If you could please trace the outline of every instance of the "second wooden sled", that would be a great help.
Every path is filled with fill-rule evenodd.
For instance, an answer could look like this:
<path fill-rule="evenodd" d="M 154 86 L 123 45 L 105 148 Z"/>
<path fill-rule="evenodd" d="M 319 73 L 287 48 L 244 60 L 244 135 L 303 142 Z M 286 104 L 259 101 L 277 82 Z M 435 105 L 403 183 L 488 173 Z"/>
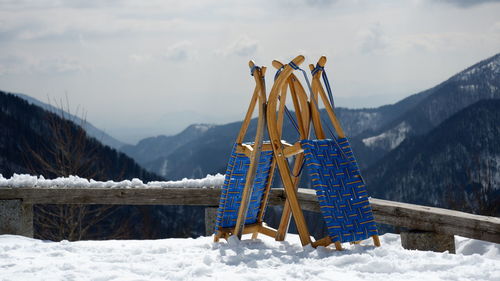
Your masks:
<path fill-rule="evenodd" d="M 302 123 L 306 128 L 311 121 L 317 139 L 312 140 L 301 136 L 301 140 L 293 145 L 295 154 L 303 154 L 307 168 L 310 172 L 313 187 L 316 191 L 322 214 L 326 224 L 328 236 L 311 243 L 309 235 L 302 211 L 296 196 L 296 183 L 292 180 L 298 174 L 292 174 L 285 157 L 294 155 L 286 152 L 278 133 L 279 127 L 275 114 L 279 101 L 279 97 L 286 88 L 282 87 L 290 78 L 294 70 L 304 71 L 298 67 L 304 59 L 301 55 L 288 64 L 281 67 L 281 71 L 275 82 L 269 96 L 267 113 L 269 130 L 271 140 L 288 201 L 290 202 L 288 212 L 286 204 L 276 238 L 284 239 L 292 213 L 303 245 L 310 243 L 314 246 L 327 246 L 333 243 L 337 250 L 342 250 L 341 243 L 345 242 L 358 243 L 362 240 L 372 237 L 376 246 L 380 244 L 370 205 L 364 184 L 350 146 L 323 88 L 320 80 L 327 58 L 322 57 L 316 66 L 311 65 L 310 69 L 313 74 L 309 104 L 310 118 Z M 318 105 L 319 97 L 322 100 L 328 115 L 337 133 L 338 138 L 333 135 L 331 139 L 326 139 Z"/>

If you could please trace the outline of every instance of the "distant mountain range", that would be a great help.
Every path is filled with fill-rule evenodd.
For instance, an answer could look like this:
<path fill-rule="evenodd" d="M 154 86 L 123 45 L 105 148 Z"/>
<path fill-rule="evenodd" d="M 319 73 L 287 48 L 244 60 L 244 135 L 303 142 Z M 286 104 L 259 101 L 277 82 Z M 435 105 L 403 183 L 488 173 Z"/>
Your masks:
<path fill-rule="evenodd" d="M 480 100 L 487 99 L 500 98 L 500 53 L 468 68 L 435 87 L 410 96 L 394 104 L 382 106 L 377 108 L 359 109 L 336 108 L 336 112 L 349 138 L 362 169 L 366 169 L 382 158 L 390 151 L 397 147 L 408 137 L 423 135 L 460 110 Z M 230 149 L 242 122 L 235 122 L 223 125 L 197 125 L 191 126 L 178 135 L 169 137 L 163 136 L 145 139 L 134 146 L 126 146 L 123 151 L 135 159 L 150 171 L 157 173 L 169 179 L 179 179 L 185 177 L 199 177 L 218 172 L 224 172 Z M 286 124 L 283 138 L 292 141 L 297 140 L 297 135 L 292 127 Z M 253 136 L 255 132 L 256 121 L 252 120 L 247 136 Z M 175 150 L 170 149 L 171 144 L 165 146 L 166 141 L 175 143 Z M 144 150 L 152 152 L 144 154 Z"/>

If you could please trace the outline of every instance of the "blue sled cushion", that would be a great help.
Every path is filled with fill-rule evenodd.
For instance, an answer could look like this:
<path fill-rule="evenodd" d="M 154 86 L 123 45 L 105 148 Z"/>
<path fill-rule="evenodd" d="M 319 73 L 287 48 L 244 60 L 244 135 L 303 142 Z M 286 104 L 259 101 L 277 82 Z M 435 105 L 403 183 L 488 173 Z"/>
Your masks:
<path fill-rule="evenodd" d="M 234 144 L 225 175 L 225 180 L 222 189 L 220 201 L 216 221 L 216 231 L 220 228 L 233 227 L 235 226 L 242 197 L 243 190 L 246 182 L 247 173 L 250 165 L 250 159 L 245 154 L 236 152 L 238 144 Z M 249 205 L 245 224 L 252 224 L 257 222 L 258 216 L 260 210 L 264 192 L 269 178 L 272 159 L 273 155 L 272 151 L 262 151 L 257 168 L 251 199 Z"/>
<path fill-rule="evenodd" d="M 316 191 L 322 214 L 326 223 L 328 234 L 333 242 L 350 242 L 363 240 L 368 238 L 373 235 L 377 235 L 377 230 L 365 186 L 355 159 L 350 146 L 346 138 L 340 138 L 336 140 L 329 139 L 319 140 L 302 140 L 301 143 L 304 150 L 305 158 L 305 163 L 309 172 L 313 187 Z"/>

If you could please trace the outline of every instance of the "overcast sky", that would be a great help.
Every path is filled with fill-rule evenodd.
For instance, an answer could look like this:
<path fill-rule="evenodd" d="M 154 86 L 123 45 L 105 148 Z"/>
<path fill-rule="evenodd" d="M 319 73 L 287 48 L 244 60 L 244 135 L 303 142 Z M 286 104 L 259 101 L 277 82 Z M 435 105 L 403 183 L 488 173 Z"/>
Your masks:
<path fill-rule="evenodd" d="M 369 0 L 306 0 L 244 1 L 228 0 L 164 1 L 79 0 L 71 1 L 42 0 L 36 1 L 0 0 L 0 90 L 23 93 L 45 102 L 49 97 L 56 100 L 67 95 L 73 108 L 79 106 L 85 109 L 90 122 L 122 140 L 131 142 L 148 135 L 173 132 L 191 122 L 227 122 L 243 118 L 254 86 L 247 65 L 249 58 L 269 67 L 273 58 L 287 62 L 299 53 L 305 55 L 307 63 L 313 63 L 323 54 L 329 58 L 327 69 L 338 105 L 352 107 L 379 106 L 431 87 L 472 64 L 500 52 L 500 1 L 450 0 L 377 1 Z"/>

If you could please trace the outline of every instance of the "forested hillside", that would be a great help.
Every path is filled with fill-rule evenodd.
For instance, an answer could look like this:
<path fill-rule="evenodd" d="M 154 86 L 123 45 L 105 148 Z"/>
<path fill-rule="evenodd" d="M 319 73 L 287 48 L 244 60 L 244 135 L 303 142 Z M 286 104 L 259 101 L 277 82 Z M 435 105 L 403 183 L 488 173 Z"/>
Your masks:
<path fill-rule="evenodd" d="M 396 201 L 435 206 L 488 215 L 500 216 L 500 99 L 480 101 L 462 110 L 443 122 L 427 134 L 409 139 L 405 141 L 365 173 L 365 178 L 372 196 Z"/>
<path fill-rule="evenodd" d="M 60 176 L 78 175 L 83 177 L 106 180 L 116 180 L 129 179 L 135 177 L 148 181 L 161 178 L 141 168 L 135 161 L 124 154 L 102 144 L 94 138 L 89 137 L 81 127 L 69 120 L 64 119 L 53 113 L 45 110 L 11 94 L 0 92 L 0 173 L 7 178 L 14 173 L 25 173 L 41 175 L 48 178 Z"/>

